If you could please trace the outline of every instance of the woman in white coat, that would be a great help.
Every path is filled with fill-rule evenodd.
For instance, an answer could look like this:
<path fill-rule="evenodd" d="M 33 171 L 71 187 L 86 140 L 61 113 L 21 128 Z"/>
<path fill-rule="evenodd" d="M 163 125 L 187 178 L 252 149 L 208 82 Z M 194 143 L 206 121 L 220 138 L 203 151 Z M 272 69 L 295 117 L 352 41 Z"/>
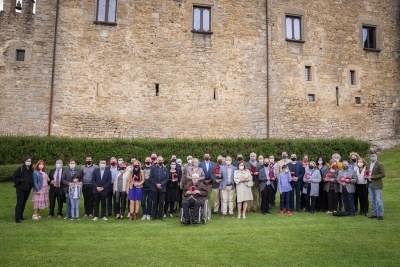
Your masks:
<path fill-rule="evenodd" d="M 126 171 L 127 165 L 126 167 L 126 162 L 123 162 L 120 166 L 119 171 L 117 171 L 114 182 L 113 186 L 113 190 L 114 202 L 116 213 L 116 220 L 119 219 L 123 219 L 124 217 L 126 206 L 126 200 L 127 196 L 126 192 L 126 188 L 128 181 L 130 178 L 130 172 Z"/>
<path fill-rule="evenodd" d="M 306 208 L 306 210 L 310 211 L 313 215 L 314 214 L 316 203 L 316 199 L 319 195 L 319 184 L 321 181 L 321 172 L 317 169 L 316 168 L 316 163 L 312 160 L 305 169 L 305 174 L 303 177 L 303 194 L 305 194 Z M 310 197 L 311 199 L 311 207 L 310 204 Z"/>
<path fill-rule="evenodd" d="M 238 216 L 239 220 L 241 217 L 242 207 L 243 205 L 243 217 L 241 218 L 245 219 L 246 217 L 247 201 L 249 201 L 253 200 L 253 197 L 251 187 L 248 186 L 248 182 L 252 182 L 252 176 L 250 172 L 246 167 L 243 161 L 238 162 L 238 169 L 234 171 L 234 180 L 237 186 L 236 187 L 237 200 Z"/>

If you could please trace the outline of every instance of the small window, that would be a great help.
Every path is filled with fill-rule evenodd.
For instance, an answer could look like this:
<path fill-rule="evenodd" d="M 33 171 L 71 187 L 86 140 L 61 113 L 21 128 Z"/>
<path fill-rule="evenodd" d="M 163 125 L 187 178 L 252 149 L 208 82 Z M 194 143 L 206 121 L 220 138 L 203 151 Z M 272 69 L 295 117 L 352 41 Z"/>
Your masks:
<path fill-rule="evenodd" d="M 301 40 L 301 18 L 299 17 L 286 16 L 286 38 L 290 40 Z"/>
<path fill-rule="evenodd" d="M 211 32 L 211 8 L 209 7 L 194 6 L 193 9 L 193 30 L 196 31 Z"/>
<path fill-rule="evenodd" d="M 156 94 L 156 96 L 159 96 L 159 84 L 155 84 Z"/>
<path fill-rule="evenodd" d="M 308 94 L 308 96 L 307 97 L 309 102 L 315 102 L 315 94 Z"/>
<path fill-rule="evenodd" d="M 15 12 L 18 13 L 22 13 L 22 0 L 18 0 L 14 3 L 16 3 L 15 8 Z M 13 1 L 10 2 L 13 3 Z"/>
<path fill-rule="evenodd" d="M 311 81 L 311 67 L 309 66 L 305 66 L 305 81 Z"/>
<path fill-rule="evenodd" d="M 355 104 L 361 104 L 361 97 L 355 97 Z"/>
<path fill-rule="evenodd" d="M 355 71 L 354 70 L 350 70 L 350 85 L 356 85 L 355 76 Z"/>
<path fill-rule="evenodd" d="M 25 50 L 19 49 L 17 49 L 16 52 L 16 60 L 19 61 L 24 61 L 25 59 Z"/>
<path fill-rule="evenodd" d="M 117 4 L 117 0 L 97 0 L 97 13 L 96 20 L 100 22 L 104 22 L 115 23 L 116 21 Z"/>
<path fill-rule="evenodd" d="M 376 49 L 376 27 L 364 26 L 363 27 L 363 47 L 365 48 Z"/>

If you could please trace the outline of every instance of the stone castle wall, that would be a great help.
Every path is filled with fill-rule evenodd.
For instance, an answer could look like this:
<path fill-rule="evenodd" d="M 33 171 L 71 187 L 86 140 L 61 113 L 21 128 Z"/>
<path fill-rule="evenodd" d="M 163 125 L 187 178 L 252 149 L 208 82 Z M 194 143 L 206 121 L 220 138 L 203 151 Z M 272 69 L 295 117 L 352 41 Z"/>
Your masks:
<path fill-rule="evenodd" d="M 102 138 L 267 138 L 267 29 L 269 54 L 270 136 L 287 138 L 308 137 L 314 138 L 351 136 L 366 139 L 375 139 L 400 134 L 400 104 L 398 1 L 316 1 L 294 0 L 268 2 L 268 28 L 266 22 L 266 4 L 264 0 L 204 0 L 144 1 L 118 0 L 117 25 L 96 24 L 96 1 L 60 1 L 54 83 L 54 95 L 51 134 L 55 136 Z M 56 1 L 37 1 L 36 14 L 12 14 L 6 6 L 0 16 L 0 89 L 4 97 L 0 98 L 0 134 L 47 135 Z M 212 34 L 192 33 L 192 9 L 194 4 L 212 6 Z M 303 22 L 304 43 L 285 41 L 285 14 L 300 15 Z M 378 24 L 380 52 L 363 51 L 361 25 L 365 22 Z M 25 47 L 29 53 L 27 61 L 17 63 L 13 54 L 18 47 Z M 312 82 L 305 82 L 304 76 L 304 66 L 311 66 Z M 356 70 L 356 86 L 349 85 L 349 70 Z M 307 102 L 307 94 L 315 94 L 316 102 Z M 362 104 L 355 104 L 355 97 L 361 97 Z M 336 86 L 338 90 L 339 106 L 336 97 Z M 156 83 L 160 93 L 156 97 Z"/>

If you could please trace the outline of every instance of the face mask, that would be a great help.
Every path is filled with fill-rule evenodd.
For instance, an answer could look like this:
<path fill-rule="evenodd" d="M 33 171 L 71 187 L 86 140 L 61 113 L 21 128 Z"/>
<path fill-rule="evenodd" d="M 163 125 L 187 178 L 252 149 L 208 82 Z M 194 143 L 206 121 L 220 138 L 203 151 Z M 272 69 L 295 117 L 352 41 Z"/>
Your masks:
<path fill-rule="evenodd" d="M 284 172 L 287 173 L 289 172 L 289 169 L 285 169 Z"/>
<path fill-rule="evenodd" d="M 172 157 L 171 160 L 176 160 L 176 157 Z"/>
<path fill-rule="evenodd" d="M 116 166 L 116 162 L 111 162 L 111 166 L 114 166 L 112 167 Z"/>
<path fill-rule="evenodd" d="M 356 159 L 352 159 L 352 163 L 353 161 L 354 163 L 358 160 Z"/>
<path fill-rule="evenodd" d="M 322 165 L 323 163 L 323 161 L 318 161 L 318 164 Z"/>
<path fill-rule="evenodd" d="M 199 165 L 199 163 L 194 163 L 193 165 L 194 167 L 198 167 Z"/>
<path fill-rule="evenodd" d="M 270 159 L 270 161 L 269 159 L 270 163 L 274 163 L 274 159 Z"/>
<path fill-rule="evenodd" d="M 204 157 L 204 160 L 207 161 L 211 158 L 208 157 Z"/>
<path fill-rule="evenodd" d="M 242 170 L 244 169 L 244 166 L 241 165 L 240 167 L 239 165 L 239 169 Z"/>
<path fill-rule="evenodd" d="M 238 161 L 242 161 L 243 159 L 243 157 L 238 157 L 237 159 Z"/>
<path fill-rule="evenodd" d="M 363 167 L 365 165 L 363 163 L 359 163 L 357 164 L 359 167 Z"/>
<path fill-rule="evenodd" d="M 225 162 L 227 164 L 225 165 L 229 165 L 227 166 L 231 165 L 231 160 L 230 162 L 229 160 Z"/>
<path fill-rule="evenodd" d="M 377 160 L 376 157 L 370 157 L 370 159 L 373 163 L 374 162 Z"/>
<path fill-rule="evenodd" d="M 298 159 L 296 157 L 292 157 L 291 159 L 292 161 L 296 161 Z"/>
<path fill-rule="evenodd" d="M 264 163 L 263 165 L 266 167 L 270 166 L 269 165 L 269 163 Z"/>
<path fill-rule="evenodd" d="M 309 165 L 309 169 L 312 169 L 310 170 L 314 169 L 314 167 L 312 164 L 310 167 Z"/>
<path fill-rule="evenodd" d="M 88 165 L 91 165 L 92 163 L 92 161 L 86 161 L 87 166 Z"/>
<path fill-rule="evenodd" d="M 27 166 L 31 166 L 31 162 L 26 161 L 25 164 Z"/>
<path fill-rule="evenodd" d="M 126 169 L 125 165 L 124 167 L 120 167 L 120 170 L 126 170 Z"/>
<path fill-rule="evenodd" d="M 78 182 L 78 179 L 75 178 L 74 180 L 73 178 L 73 182 L 76 183 Z"/>
<path fill-rule="evenodd" d="M 134 168 L 138 168 L 139 166 L 140 165 L 134 164 Z"/>
<path fill-rule="evenodd" d="M 260 163 L 258 164 L 263 164 L 264 160 L 262 159 L 257 161 Z"/>
<path fill-rule="evenodd" d="M 286 159 L 287 157 L 287 155 L 282 155 L 282 159 Z"/>
<path fill-rule="evenodd" d="M 118 162 L 119 166 L 120 165 L 124 162 L 120 160 Z"/>
<path fill-rule="evenodd" d="M 330 166 L 334 169 L 336 169 L 336 165 L 334 165 Z"/>
<path fill-rule="evenodd" d="M 189 164 L 192 164 L 192 160 L 190 158 L 188 161 Z"/>
<path fill-rule="evenodd" d="M 153 162 L 149 161 L 145 161 L 146 166 L 147 165 L 149 165 Z"/>
<path fill-rule="evenodd" d="M 157 158 L 155 157 L 151 157 L 151 158 L 154 162 Z"/>
<path fill-rule="evenodd" d="M 103 169 L 106 167 L 106 164 L 100 164 L 100 168 Z"/>
<path fill-rule="evenodd" d="M 219 160 L 217 161 L 219 165 L 221 165 L 223 161 L 221 160 Z"/>
<path fill-rule="evenodd" d="M 76 165 L 77 164 L 70 164 L 69 167 L 70 165 L 70 169 L 74 169 Z"/>
<path fill-rule="evenodd" d="M 37 167 L 41 170 L 44 168 L 44 164 L 43 166 L 42 164 Z"/>
<path fill-rule="evenodd" d="M 256 161 L 256 158 L 255 157 L 251 157 L 250 159 L 252 162 Z"/>
<path fill-rule="evenodd" d="M 175 169 L 176 167 L 176 165 L 170 165 L 171 167 L 171 169 Z"/>
<path fill-rule="evenodd" d="M 346 170 L 347 170 L 349 166 L 343 166 L 343 169 Z"/>
<path fill-rule="evenodd" d="M 62 167 L 61 164 L 56 164 L 56 168 L 59 169 Z"/>
<path fill-rule="evenodd" d="M 159 167 L 160 166 L 163 166 L 163 162 L 158 162 Z"/>

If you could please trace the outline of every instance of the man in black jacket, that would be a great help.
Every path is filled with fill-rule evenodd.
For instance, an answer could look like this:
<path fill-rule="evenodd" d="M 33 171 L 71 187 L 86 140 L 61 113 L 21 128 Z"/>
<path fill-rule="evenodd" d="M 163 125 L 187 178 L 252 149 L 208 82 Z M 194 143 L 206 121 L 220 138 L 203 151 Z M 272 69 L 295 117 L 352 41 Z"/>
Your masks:
<path fill-rule="evenodd" d="M 64 193 L 62 181 L 62 174 L 65 170 L 62 168 L 63 164 L 62 160 L 58 159 L 56 162 L 56 168 L 50 170 L 49 177 L 50 181 L 49 198 L 50 205 L 48 218 L 50 218 L 54 216 L 54 211 L 56 200 L 57 200 L 58 207 L 57 212 L 58 218 L 62 218 L 63 214 L 62 212 L 65 195 Z"/>
<path fill-rule="evenodd" d="M 163 207 L 164 203 L 165 196 L 166 190 L 166 184 L 169 178 L 168 175 L 168 170 L 164 167 L 163 163 L 164 163 L 163 157 L 158 156 L 157 160 L 157 164 L 152 167 L 150 171 L 149 182 L 150 189 L 152 192 L 153 207 L 152 214 L 152 220 L 158 219 L 162 220 Z"/>

